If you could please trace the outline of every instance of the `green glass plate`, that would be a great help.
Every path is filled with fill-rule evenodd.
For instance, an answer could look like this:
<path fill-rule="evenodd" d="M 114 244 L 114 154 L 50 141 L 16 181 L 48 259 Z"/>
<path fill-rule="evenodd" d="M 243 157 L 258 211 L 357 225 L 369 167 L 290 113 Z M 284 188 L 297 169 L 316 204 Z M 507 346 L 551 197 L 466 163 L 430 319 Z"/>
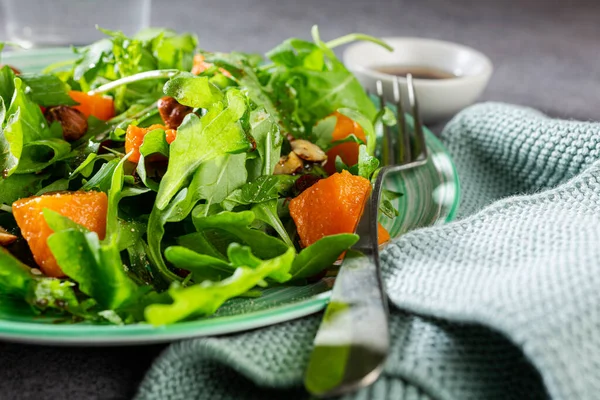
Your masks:
<path fill-rule="evenodd" d="M 325 307 L 330 296 L 331 280 L 323 280 L 312 285 L 265 289 L 262 297 L 251 299 L 234 299 L 228 302 L 212 317 L 160 327 L 156 327 L 143 323 L 123 326 L 105 325 L 96 325 L 88 323 L 67 324 L 49 316 L 36 316 L 26 306 L 3 303 L 0 312 L 0 339 L 31 343 L 63 345 L 126 345 L 165 342 L 201 336 L 233 333 L 287 321 L 320 311 Z M 431 157 L 426 166 L 388 177 L 387 188 L 405 194 L 393 202 L 401 215 L 393 220 L 383 217 L 382 222 L 394 237 L 416 228 L 446 223 L 454 218 L 459 202 L 459 182 L 452 160 L 446 149 L 430 131 L 426 130 L 426 138 Z M 25 72 L 38 72 L 49 64 L 70 59 L 73 55 L 69 49 L 45 49 L 3 54 L 3 62 L 13 65 Z"/>

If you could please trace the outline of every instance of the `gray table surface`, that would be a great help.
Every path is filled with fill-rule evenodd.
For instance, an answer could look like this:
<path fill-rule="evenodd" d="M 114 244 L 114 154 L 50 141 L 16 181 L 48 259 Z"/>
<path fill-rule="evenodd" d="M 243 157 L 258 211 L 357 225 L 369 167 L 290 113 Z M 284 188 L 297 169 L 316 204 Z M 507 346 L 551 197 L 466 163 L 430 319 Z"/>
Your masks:
<path fill-rule="evenodd" d="M 197 32 L 204 48 L 211 50 L 238 50 L 264 52 L 285 38 L 293 36 L 309 38 L 310 27 L 315 23 L 319 25 L 322 37 L 328 39 L 358 31 L 378 36 L 420 36 L 455 41 L 474 47 L 487 54 L 495 65 L 495 72 L 481 100 L 503 101 L 535 107 L 553 116 L 587 120 L 600 120 L 600 2 L 593 0 L 558 1 L 550 0 L 370 0 L 347 0 L 343 1 L 309 0 L 291 2 L 282 0 L 196 1 L 153 1 L 152 25 Z M 145 372 L 165 346 L 153 346 L 110 348 L 62 348 L 0 343 L 0 399 L 130 399 Z"/>

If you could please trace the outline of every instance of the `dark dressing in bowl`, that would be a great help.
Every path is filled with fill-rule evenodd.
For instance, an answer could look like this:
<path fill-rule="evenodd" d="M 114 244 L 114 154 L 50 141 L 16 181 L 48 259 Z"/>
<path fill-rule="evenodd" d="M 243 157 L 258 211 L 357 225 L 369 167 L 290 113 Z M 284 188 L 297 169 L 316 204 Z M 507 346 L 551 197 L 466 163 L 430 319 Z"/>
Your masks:
<path fill-rule="evenodd" d="M 417 79 L 436 80 L 457 78 L 458 76 L 450 72 L 436 68 L 421 66 L 390 65 L 373 67 L 373 70 L 386 74 L 402 77 L 406 77 L 407 74 L 412 74 L 413 78 Z"/>

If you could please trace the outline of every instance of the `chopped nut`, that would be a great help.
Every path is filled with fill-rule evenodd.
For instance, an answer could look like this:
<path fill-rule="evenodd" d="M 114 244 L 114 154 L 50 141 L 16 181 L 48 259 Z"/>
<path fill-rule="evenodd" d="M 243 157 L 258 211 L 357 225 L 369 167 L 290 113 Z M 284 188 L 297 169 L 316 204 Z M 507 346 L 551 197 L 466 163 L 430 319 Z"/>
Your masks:
<path fill-rule="evenodd" d="M 282 156 L 279 161 L 275 166 L 273 174 L 276 175 L 283 174 L 287 175 L 291 175 L 299 171 L 303 168 L 303 163 L 301 159 L 297 156 L 295 152 L 290 152 L 288 156 Z"/>
<path fill-rule="evenodd" d="M 321 162 L 326 160 L 327 156 L 325 152 L 320 148 L 316 145 L 306 140 L 299 139 L 291 142 L 291 147 L 294 153 L 295 153 L 301 158 L 307 161 L 316 162 Z"/>
<path fill-rule="evenodd" d="M 9 245 L 14 242 L 17 238 L 18 237 L 7 232 L 4 228 L 0 227 L 0 246 L 4 247 Z"/>
<path fill-rule="evenodd" d="M 179 104 L 173 97 L 166 96 L 159 99 L 158 104 L 158 109 L 161 116 L 167 128 L 172 129 L 177 129 L 181 124 L 185 116 L 194 110 L 190 107 Z"/>
<path fill-rule="evenodd" d="M 79 139 L 87 132 L 88 126 L 87 119 L 80 111 L 68 106 L 54 106 L 56 107 L 51 107 L 46 110 L 45 115 L 46 119 L 50 124 L 57 121 L 61 124 L 63 132 L 64 139 L 68 141 L 74 141 Z"/>

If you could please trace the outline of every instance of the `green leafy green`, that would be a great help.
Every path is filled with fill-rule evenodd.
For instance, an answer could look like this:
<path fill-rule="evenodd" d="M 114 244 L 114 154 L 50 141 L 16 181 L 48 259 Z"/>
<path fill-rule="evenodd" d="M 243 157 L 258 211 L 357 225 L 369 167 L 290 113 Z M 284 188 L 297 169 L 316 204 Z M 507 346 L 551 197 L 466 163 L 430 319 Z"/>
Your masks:
<path fill-rule="evenodd" d="M 324 237 L 301 251 L 295 259 L 290 272 L 294 279 L 299 279 L 311 277 L 330 267 L 338 259 L 340 255 L 358 241 L 359 237 L 354 234 L 338 234 Z"/>
<path fill-rule="evenodd" d="M 247 168 L 250 182 L 262 175 L 271 175 L 280 157 L 281 149 L 283 142 L 283 135 L 279 132 L 279 127 L 276 121 L 264 108 L 260 108 L 251 112 L 250 117 L 250 132 L 255 142 L 258 157 L 247 160 Z"/>
<path fill-rule="evenodd" d="M 168 261 L 177 267 L 191 272 L 195 281 L 200 282 L 207 280 L 217 281 L 224 278 L 232 275 L 235 269 L 231 264 L 219 258 L 204 254 L 200 254 L 185 247 L 179 246 L 170 246 L 165 251 L 165 256 Z"/>
<path fill-rule="evenodd" d="M 222 204 L 223 208 L 230 211 L 236 206 L 260 203 L 278 198 L 282 195 L 287 195 L 294 183 L 298 177 L 287 175 L 266 175 L 264 176 L 259 176 L 255 181 L 247 183 L 229 194 L 224 200 Z"/>
<path fill-rule="evenodd" d="M 232 276 L 217 282 L 207 281 L 188 287 L 183 288 L 177 283 L 168 290 L 173 300 L 173 304 L 153 304 L 147 307 L 145 311 L 146 320 L 153 325 L 160 325 L 172 323 L 189 317 L 193 315 L 209 315 L 214 313 L 226 300 L 243 294 L 257 285 L 261 284 L 266 277 L 276 272 L 288 271 L 291 266 L 294 256 L 294 249 L 288 249 L 284 254 L 265 261 L 254 268 L 242 267 L 237 268 Z"/>
<path fill-rule="evenodd" d="M 227 92 L 227 106 L 220 102 L 214 104 L 202 118 L 194 114 L 188 114 L 179 128 L 176 140 L 170 146 L 170 162 L 166 173 L 161 181 L 156 201 L 157 209 L 164 209 L 172 198 L 202 163 L 228 153 L 239 153 L 249 150 L 249 141 L 239 121 L 246 111 L 246 102 L 240 91 L 232 89 Z"/>
<path fill-rule="evenodd" d="M 166 95 L 173 97 L 181 104 L 196 108 L 209 108 L 216 102 L 222 101 L 224 97 L 223 93 L 218 87 L 211 83 L 207 77 L 199 77 L 195 76 L 190 73 L 182 73 L 170 79 L 165 85 L 163 90 Z"/>
<path fill-rule="evenodd" d="M 289 248 L 284 242 L 257 229 L 251 229 L 249 226 L 255 221 L 255 214 L 251 211 L 234 212 L 224 211 L 215 215 L 205 216 L 195 209 L 192 213 L 192 218 L 196 229 L 200 232 L 207 229 L 218 229 L 227 232 L 235 237 L 238 243 L 249 246 L 257 257 L 264 259 L 276 257 L 284 253 Z"/>
<path fill-rule="evenodd" d="M 28 197 L 35 194 L 42 189 L 43 183 L 50 175 L 46 173 L 38 174 L 29 173 L 31 174 L 18 174 L 12 175 L 5 179 L 0 179 L 0 203 L 11 204 L 18 199 Z"/>
<path fill-rule="evenodd" d="M 49 74 L 22 74 L 18 76 L 28 86 L 28 94 L 34 102 L 45 107 L 59 105 L 74 105 L 78 104 L 68 94 L 70 87 L 55 75 Z"/>
<path fill-rule="evenodd" d="M 262 202 L 252 205 L 251 211 L 255 213 L 256 219 L 264 222 L 273 228 L 279 235 L 287 246 L 294 247 L 293 243 L 278 214 L 278 201 L 276 198 L 271 200 Z"/>
<path fill-rule="evenodd" d="M 373 174 L 379 166 L 379 160 L 372 156 L 368 153 L 367 146 L 363 145 L 359 145 L 359 153 L 357 167 L 358 165 L 358 175 L 363 177 L 369 180 Z"/>

